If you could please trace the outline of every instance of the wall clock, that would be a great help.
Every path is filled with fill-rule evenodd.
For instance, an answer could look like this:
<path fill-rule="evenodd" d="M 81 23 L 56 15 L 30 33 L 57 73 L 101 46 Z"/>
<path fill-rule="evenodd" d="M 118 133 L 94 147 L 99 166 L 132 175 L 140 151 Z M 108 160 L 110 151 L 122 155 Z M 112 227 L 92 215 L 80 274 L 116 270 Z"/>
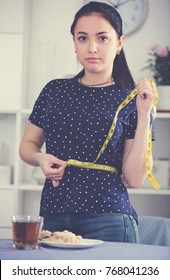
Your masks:
<path fill-rule="evenodd" d="M 147 15 L 148 7 L 148 1 L 146 0 L 99 0 L 96 2 L 104 2 L 114 7 L 120 14 L 122 18 L 123 22 L 123 32 L 125 35 L 129 35 L 136 31 L 141 27 L 145 20 Z M 83 1 L 86 3 L 90 2 L 92 1 Z"/>

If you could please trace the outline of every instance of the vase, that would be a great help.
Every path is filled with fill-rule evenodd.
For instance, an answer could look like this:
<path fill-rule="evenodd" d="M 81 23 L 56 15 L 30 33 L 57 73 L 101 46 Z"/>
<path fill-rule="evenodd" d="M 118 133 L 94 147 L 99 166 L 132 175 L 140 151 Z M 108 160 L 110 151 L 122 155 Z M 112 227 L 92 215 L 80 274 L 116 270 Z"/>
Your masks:
<path fill-rule="evenodd" d="M 159 99 L 158 104 L 158 108 L 157 106 L 158 111 L 170 111 L 170 85 L 161 85 L 159 86 L 158 87 Z"/>

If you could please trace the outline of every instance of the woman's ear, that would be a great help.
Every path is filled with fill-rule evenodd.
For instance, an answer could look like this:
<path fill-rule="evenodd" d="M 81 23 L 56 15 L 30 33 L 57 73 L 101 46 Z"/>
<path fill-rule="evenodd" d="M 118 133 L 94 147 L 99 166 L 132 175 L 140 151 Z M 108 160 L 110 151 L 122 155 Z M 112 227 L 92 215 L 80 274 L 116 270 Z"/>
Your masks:
<path fill-rule="evenodd" d="M 118 51 L 120 52 L 123 46 L 125 39 L 124 35 L 122 35 L 119 40 L 118 43 Z"/>

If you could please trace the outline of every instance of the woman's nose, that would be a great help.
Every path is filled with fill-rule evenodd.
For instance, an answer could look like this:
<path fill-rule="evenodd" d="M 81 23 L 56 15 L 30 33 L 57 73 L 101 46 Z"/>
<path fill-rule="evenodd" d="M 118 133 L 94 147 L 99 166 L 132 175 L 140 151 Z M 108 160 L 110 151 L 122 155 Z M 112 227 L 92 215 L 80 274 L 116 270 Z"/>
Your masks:
<path fill-rule="evenodd" d="M 97 45 L 95 41 L 90 41 L 89 44 L 89 50 L 88 48 L 89 53 L 97 53 Z"/>

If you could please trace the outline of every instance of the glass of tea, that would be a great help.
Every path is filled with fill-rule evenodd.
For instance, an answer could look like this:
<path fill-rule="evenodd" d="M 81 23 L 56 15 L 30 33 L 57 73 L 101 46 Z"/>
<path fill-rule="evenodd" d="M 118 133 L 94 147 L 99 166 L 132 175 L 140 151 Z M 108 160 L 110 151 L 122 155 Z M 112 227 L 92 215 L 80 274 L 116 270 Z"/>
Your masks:
<path fill-rule="evenodd" d="M 12 218 L 12 226 L 13 244 L 13 248 L 20 249 L 27 249 L 25 250 L 33 249 L 37 249 L 38 247 L 38 242 L 39 234 L 41 223 L 42 218 L 40 216 L 22 215 L 13 215 Z"/>

